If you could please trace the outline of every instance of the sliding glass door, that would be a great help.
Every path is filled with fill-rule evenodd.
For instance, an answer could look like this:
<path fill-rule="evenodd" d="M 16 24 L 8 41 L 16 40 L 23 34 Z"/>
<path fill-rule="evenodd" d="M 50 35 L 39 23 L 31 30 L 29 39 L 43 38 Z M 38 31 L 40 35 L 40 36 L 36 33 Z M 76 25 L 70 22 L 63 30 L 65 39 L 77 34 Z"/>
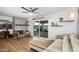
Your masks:
<path fill-rule="evenodd" d="M 40 37 L 43 37 L 48 38 L 48 23 L 40 23 Z"/>
<path fill-rule="evenodd" d="M 35 21 L 34 20 L 33 29 L 33 34 L 34 36 L 38 36 L 39 38 L 39 22 Z"/>
<path fill-rule="evenodd" d="M 36 20 L 38 21 L 34 21 L 33 28 L 33 30 L 34 36 L 41 37 L 48 38 L 48 20 L 41 20 L 43 21 Z"/>

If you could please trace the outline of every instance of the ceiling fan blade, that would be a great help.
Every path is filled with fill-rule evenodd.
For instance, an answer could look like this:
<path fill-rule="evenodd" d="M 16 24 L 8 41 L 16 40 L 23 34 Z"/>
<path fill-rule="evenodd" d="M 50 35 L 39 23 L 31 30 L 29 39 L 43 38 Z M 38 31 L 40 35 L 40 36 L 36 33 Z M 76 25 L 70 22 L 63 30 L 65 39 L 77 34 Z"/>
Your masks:
<path fill-rule="evenodd" d="M 41 14 L 38 12 L 34 12 L 32 13 Z"/>
<path fill-rule="evenodd" d="M 21 12 L 24 13 L 30 13 L 28 12 Z"/>
<path fill-rule="evenodd" d="M 30 10 L 33 12 L 37 10 L 38 10 L 38 8 L 34 8 L 36 9 Z"/>
<path fill-rule="evenodd" d="M 27 9 L 24 7 L 20 7 L 23 9 L 28 11 L 29 12 L 31 11 Z"/>

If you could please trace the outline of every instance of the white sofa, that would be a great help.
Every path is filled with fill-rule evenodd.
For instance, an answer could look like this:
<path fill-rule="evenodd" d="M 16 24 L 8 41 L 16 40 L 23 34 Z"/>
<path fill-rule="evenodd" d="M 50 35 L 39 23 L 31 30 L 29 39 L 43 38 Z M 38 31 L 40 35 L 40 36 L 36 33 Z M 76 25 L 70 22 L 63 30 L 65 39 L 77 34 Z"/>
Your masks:
<path fill-rule="evenodd" d="M 50 45 L 44 52 L 61 52 L 62 50 L 62 40 L 60 39 L 56 39 L 58 40 L 54 40 L 56 41 Z"/>
<path fill-rule="evenodd" d="M 72 49 L 69 36 L 67 35 L 65 36 L 64 36 L 62 44 L 62 51 L 65 52 L 72 52 Z"/>
<path fill-rule="evenodd" d="M 75 36 L 77 35 L 71 34 L 70 37 L 71 44 L 72 46 L 73 52 L 79 52 L 79 41 L 77 37 Z"/>
<path fill-rule="evenodd" d="M 53 42 L 52 40 L 32 40 L 30 43 L 30 47 L 40 52 L 43 52 L 41 51 L 46 52 L 79 52 L 79 41 L 75 35 L 73 34 L 69 34 L 71 35 L 66 35 L 62 38 L 64 39 L 57 39 Z"/>
<path fill-rule="evenodd" d="M 41 52 L 45 50 L 48 46 L 54 42 L 53 40 L 49 40 L 41 39 L 33 39 L 35 40 L 31 40 L 29 44 L 29 47 L 37 51 Z"/>
<path fill-rule="evenodd" d="M 59 39 L 55 40 L 55 42 L 50 45 L 45 51 L 50 52 L 72 52 L 72 48 L 69 40 L 69 36 L 67 35 L 65 35 L 63 39 Z"/>

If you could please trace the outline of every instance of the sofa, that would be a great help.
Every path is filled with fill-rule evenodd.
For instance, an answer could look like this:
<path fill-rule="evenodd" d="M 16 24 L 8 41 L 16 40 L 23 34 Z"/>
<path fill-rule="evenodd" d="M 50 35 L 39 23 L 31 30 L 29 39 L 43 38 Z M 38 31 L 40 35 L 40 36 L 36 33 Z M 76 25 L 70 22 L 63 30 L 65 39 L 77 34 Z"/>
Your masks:
<path fill-rule="evenodd" d="M 62 40 L 60 39 L 56 39 L 58 40 L 54 40 L 56 41 L 50 45 L 44 52 L 61 52 L 62 50 Z"/>
<path fill-rule="evenodd" d="M 50 40 L 40 39 L 33 39 L 35 40 L 31 40 L 29 44 L 29 47 L 37 51 L 41 52 L 45 50 L 48 46 L 54 42 L 54 40 Z"/>
<path fill-rule="evenodd" d="M 32 40 L 29 45 L 31 46 L 29 47 L 37 51 L 42 52 L 79 52 L 79 41 L 77 37 L 75 36 L 77 35 L 71 34 L 67 35 L 64 35 L 63 39 L 56 39 L 55 41 L 51 40 L 37 40 L 39 39 L 35 40 Z"/>
<path fill-rule="evenodd" d="M 75 36 L 77 35 L 72 34 L 71 36 L 70 34 L 70 39 L 72 46 L 73 52 L 79 52 L 79 41 L 77 37 Z"/>

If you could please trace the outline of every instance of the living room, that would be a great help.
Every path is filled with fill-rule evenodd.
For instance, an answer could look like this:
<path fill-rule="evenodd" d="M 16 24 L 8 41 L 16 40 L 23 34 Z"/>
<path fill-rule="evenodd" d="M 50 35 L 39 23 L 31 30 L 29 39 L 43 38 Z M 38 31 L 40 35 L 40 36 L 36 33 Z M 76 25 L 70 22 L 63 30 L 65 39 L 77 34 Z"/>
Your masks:
<path fill-rule="evenodd" d="M 55 40 L 59 39 L 65 39 L 63 38 L 65 35 L 69 36 L 64 38 L 66 39 L 71 35 L 69 34 L 73 34 L 77 36 L 78 37 L 79 32 L 78 30 L 79 28 L 78 23 L 79 25 L 78 20 L 78 8 L 76 7 L 38 7 L 34 8 L 30 7 L 32 8 L 24 7 L 0 7 L 0 25 L 1 23 L 0 30 L 0 45 L 2 48 L 1 47 L 0 51 L 7 52 L 13 52 L 11 51 L 16 52 L 14 51 L 19 52 L 17 51 L 22 52 L 31 52 L 29 51 L 34 52 L 38 51 L 41 52 L 45 51 L 48 52 L 52 52 L 54 51 L 57 52 L 61 51 L 63 48 L 60 50 L 55 49 L 57 50 L 57 51 L 54 50 L 54 48 L 51 50 L 50 51 L 48 50 L 49 48 L 53 43 L 54 47 L 55 45 L 56 44 L 57 46 L 57 47 L 61 47 L 59 46 L 60 45 L 63 44 L 60 42 L 63 40 L 58 41 L 54 44 Z M 70 50 L 64 50 L 68 52 L 69 52 L 73 50 L 73 48 L 70 48 Z M 66 43 L 67 44 L 64 44 L 69 46 L 71 44 L 65 41 Z M 77 50 L 75 51 L 79 51 L 79 49 Z M 79 47 L 74 48 L 76 49 Z M 57 44 L 60 44 L 58 46 Z M 6 44 L 3 43 L 5 42 Z M 66 45 L 65 47 L 67 47 Z"/>

